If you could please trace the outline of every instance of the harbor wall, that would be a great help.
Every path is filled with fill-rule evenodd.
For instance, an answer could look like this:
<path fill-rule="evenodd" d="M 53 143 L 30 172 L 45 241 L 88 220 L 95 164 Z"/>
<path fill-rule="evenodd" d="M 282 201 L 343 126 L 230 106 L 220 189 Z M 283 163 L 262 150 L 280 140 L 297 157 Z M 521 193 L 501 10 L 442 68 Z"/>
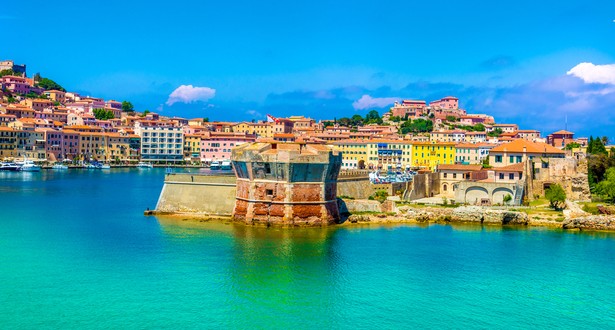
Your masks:
<path fill-rule="evenodd" d="M 166 174 L 165 181 L 156 208 L 156 212 L 165 213 L 193 213 L 214 216 L 231 217 L 235 202 L 236 188 L 236 179 L 234 175 L 209 175 L 177 174 Z"/>
<path fill-rule="evenodd" d="M 236 177 L 232 175 L 207 175 L 176 173 L 166 174 L 164 184 L 155 211 L 159 213 L 191 213 L 214 216 L 231 217 L 235 203 L 236 195 Z M 406 183 L 396 184 L 394 188 L 390 183 L 376 187 L 369 182 L 369 178 L 361 173 L 355 175 L 339 176 L 337 184 L 337 196 L 345 196 L 357 199 L 366 199 L 378 189 L 383 189 L 390 193 L 401 189 Z"/>

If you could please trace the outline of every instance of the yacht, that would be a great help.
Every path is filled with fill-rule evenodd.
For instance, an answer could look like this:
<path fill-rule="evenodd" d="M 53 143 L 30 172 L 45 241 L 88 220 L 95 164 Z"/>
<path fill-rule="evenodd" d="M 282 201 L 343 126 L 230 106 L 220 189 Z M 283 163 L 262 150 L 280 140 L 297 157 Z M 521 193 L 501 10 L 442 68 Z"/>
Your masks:
<path fill-rule="evenodd" d="M 229 160 L 226 160 L 222 161 L 220 169 L 223 170 L 231 170 L 232 168 L 231 162 Z"/>
<path fill-rule="evenodd" d="M 210 165 L 210 170 L 219 170 L 221 169 L 220 162 L 218 161 L 212 161 Z"/>
<path fill-rule="evenodd" d="M 67 170 L 68 168 L 68 166 L 60 163 L 57 163 L 52 166 L 52 169 L 57 170 Z"/>
<path fill-rule="evenodd" d="M 5 171 L 19 171 L 20 167 L 20 166 L 14 163 L 10 162 L 3 162 L 1 163 L 0 164 L 0 170 Z"/>
<path fill-rule="evenodd" d="M 93 164 L 89 163 L 85 164 L 82 166 L 86 169 L 94 169 L 98 168 Z"/>
<path fill-rule="evenodd" d="M 137 168 L 153 168 L 153 165 L 150 163 L 144 162 L 140 162 L 137 164 Z"/>
<path fill-rule="evenodd" d="M 108 164 L 100 164 L 99 169 L 104 169 L 102 170 L 111 169 L 111 166 Z"/>
<path fill-rule="evenodd" d="M 35 164 L 34 163 L 34 162 L 30 160 L 24 159 L 23 165 L 21 166 L 19 170 L 23 172 L 39 172 L 41 169 L 41 167 Z"/>

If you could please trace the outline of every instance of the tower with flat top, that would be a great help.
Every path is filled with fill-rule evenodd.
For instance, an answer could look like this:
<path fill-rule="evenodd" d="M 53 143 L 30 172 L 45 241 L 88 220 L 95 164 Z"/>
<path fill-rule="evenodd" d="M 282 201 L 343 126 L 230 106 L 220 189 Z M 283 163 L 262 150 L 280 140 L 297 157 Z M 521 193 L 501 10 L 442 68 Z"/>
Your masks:
<path fill-rule="evenodd" d="M 233 214 L 235 220 L 251 224 L 294 226 L 313 226 L 335 224 L 340 218 L 337 200 L 337 180 L 342 160 L 341 153 L 326 145 L 295 143 L 265 143 L 257 142 L 244 144 L 233 149 L 231 158 L 237 179 L 236 199 Z"/>

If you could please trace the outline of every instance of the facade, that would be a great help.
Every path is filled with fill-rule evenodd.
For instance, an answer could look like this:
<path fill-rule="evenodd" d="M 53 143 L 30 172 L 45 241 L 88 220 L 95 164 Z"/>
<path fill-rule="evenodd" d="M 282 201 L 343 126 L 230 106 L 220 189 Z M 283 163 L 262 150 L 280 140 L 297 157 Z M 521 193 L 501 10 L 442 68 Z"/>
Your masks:
<path fill-rule="evenodd" d="M 61 103 L 65 103 L 66 101 L 66 93 L 58 90 L 47 90 L 49 91 L 44 91 L 43 94 L 47 96 L 50 99 L 57 102 Z"/>
<path fill-rule="evenodd" d="M 429 106 L 433 108 L 450 109 L 457 109 L 459 108 L 458 103 L 458 98 L 452 96 L 448 96 L 438 100 L 430 102 Z"/>
<path fill-rule="evenodd" d="M 568 131 L 562 130 L 555 132 L 547 136 L 547 143 L 554 147 L 560 148 L 564 148 L 568 143 L 575 142 L 574 137 L 574 133 Z"/>
<path fill-rule="evenodd" d="M 336 223 L 340 218 L 337 200 L 337 179 L 341 165 L 341 155 L 334 148 L 323 145 L 290 143 L 247 143 L 233 149 L 231 158 L 237 179 L 236 199 L 233 214 L 234 220 L 249 224 L 273 224 L 290 226 L 307 225 L 327 225 Z"/>
<path fill-rule="evenodd" d="M 216 160 L 230 160 L 232 149 L 244 143 L 256 141 L 256 136 L 251 134 L 216 132 L 206 132 L 201 135 L 200 148 L 200 159 L 204 162 L 210 162 Z"/>
<path fill-rule="evenodd" d="M 475 144 L 469 143 L 456 144 L 456 155 L 455 162 L 459 164 L 482 164 L 484 160 L 488 158 L 490 150 L 495 147 L 495 145 L 484 143 L 479 143 Z"/>
<path fill-rule="evenodd" d="M 404 100 L 401 102 L 395 102 L 393 107 L 389 109 L 392 115 L 403 118 L 407 116 L 409 118 L 415 118 L 419 117 L 426 116 L 428 112 L 426 102 L 422 100 Z"/>
<path fill-rule="evenodd" d="M 456 153 L 455 143 L 447 142 L 430 142 L 426 143 L 416 142 L 412 144 L 412 168 L 427 169 L 433 171 L 436 169 L 437 165 L 444 164 L 454 164 Z"/>
<path fill-rule="evenodd" d="M 487 173 L 482 171 L 482 165 L 471 165 L 449 164 L 441 164 L 436 167 L 436 172 L 439 173 L 440 185 L 440 193 L 447 197 L 452 198 L 455 194 L 457 188 L 457 184 L 462 181 L 484 177 L 480 175 Z"/>
<path fill-rule="evenodd" d="M 528 141 L 524 139 L 516 139 L 511 142 L 495 147 L 490 151 L 489 158 L 489 164 L 494 167 L 504 167 L 519 163 L 523 163 L 529 160 L 534 161 L 535 164 L 544 163 L 548 164 L 548 158 L 565 158 L 565 152 L 552 146 L 547 144 Z"/>
<path fill-rule="evenodd" d="M 363 169 L 367 168 L 368 164 L 368 149 L 369 141 L 345 140 L 333 142 L 330 144 L 335 147 L 342 155 L 342 160 L 341 169 Z"/>
<path fill-rule="evenodd" d="M 135 124 L 135 133 L 141 138 L 141 160 L 149 162 L 179 162 L 183 160 L 183 155 L 184 141 L 182 128 L 171 123 L 158 121 L 145 121 L 140 121 Z"/>

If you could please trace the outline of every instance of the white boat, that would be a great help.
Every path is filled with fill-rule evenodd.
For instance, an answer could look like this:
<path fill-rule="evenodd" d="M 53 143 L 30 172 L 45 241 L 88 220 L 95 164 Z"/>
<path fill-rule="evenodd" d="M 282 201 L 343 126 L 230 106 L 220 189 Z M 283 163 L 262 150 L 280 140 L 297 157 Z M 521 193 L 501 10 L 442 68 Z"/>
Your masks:
<path fill-rule="evenodd" d="M 150 163 L 144 162 L 140 162 L 137 164 L 137 168 L 153 168 L 153 165 Z"/>
<path fill-rule="evenodd" d="M 19 171 L 20 167 L 20 166 L 14 163 L 10 162 L 3 162 L 1 163 L 0 164 L 0 170 L 5 171 Z"/>
<path fill-rule="evenodd" d="M 86 169 L 97 169 L 97 168 L 94 164 L 88 163 L 86 164 L 85 164 L 82 166 Z"/>
<path fill-rule="evenodd" d="M 57 163 L 52 166 L 52 169 L 57 170 L 66 170 L 69 168 L 67 167 L 69 166 L 65 165 L 58 163 Z"/>
<path fill-rule="evenodd" d="M 35 164 L 34 163 L 34 162 L 30 160 L 24 159 L 23 165 L 20 167 L 20 171 L 25 172 L 39 172 L 41 169 L 41 167 Z"/>
<path fill-rule="evenodd" d="M 99 168 L 102 169 L 111 169 L 111 166 L 108 164 L 101 164 Z"/>
<path fill-rule="evenodd" d="M 220 169 L 223 170 L 231 170 L 232 168 L 231 162 L 229 160 L 226 160 L 222 161 Z"/>
<path fill-rule="evenodd" d="M 210 170 L 220 170 L 221 168 L 220 162 L 218 161 L 212 161 L 210 165 Z"/>

